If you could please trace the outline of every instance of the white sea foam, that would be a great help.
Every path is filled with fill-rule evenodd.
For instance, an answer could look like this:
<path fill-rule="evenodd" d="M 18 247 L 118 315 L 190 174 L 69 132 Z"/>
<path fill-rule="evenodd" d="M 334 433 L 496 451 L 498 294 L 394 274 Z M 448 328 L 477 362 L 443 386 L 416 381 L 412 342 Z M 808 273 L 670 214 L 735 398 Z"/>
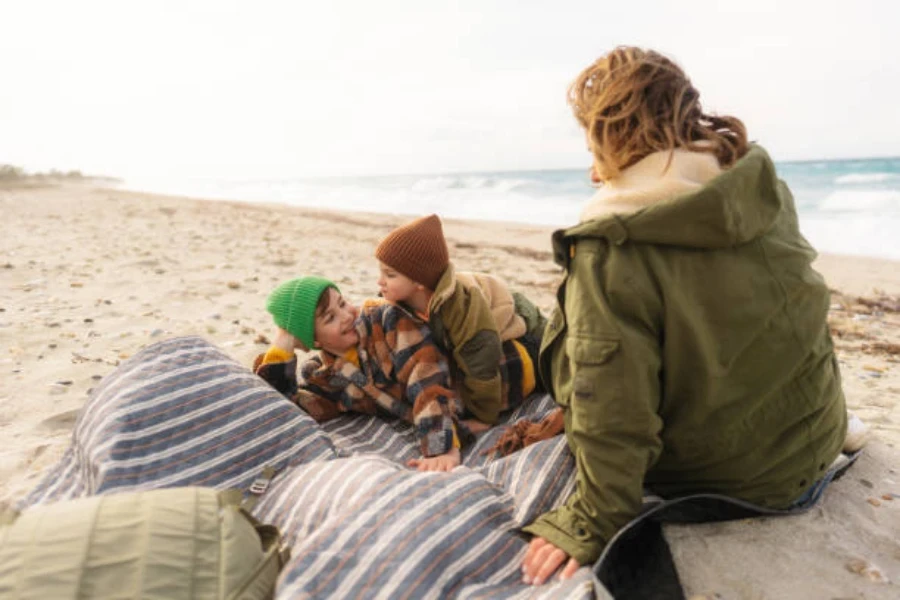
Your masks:
<path fill-rule="evenodd" d="M 181 195 L 203 198 L 270 202 L 329 209 L 411 215 L 419 215 L 435 212 L 449 218 L 518 222 L 560 226 L 576 222 L 580 205 L 592 194 L 588 185 L 548 186 L 523 178 L 500 176 L 444 176 L 376 178 L 353 178 L 342 180 L 309 180 L 253 181 L 184 179 L 180 180 L 130 180 L 126 187 L 140 191 Z"/>
<path fill-rule="evenodd" d="M 900 175 L 893 173 L 875 172 L 877 173 L 853 173 L 840 176 L 834 179 L 834 183 L 838 185 L 876 183 L 895 181 L 900 181 Z"/>
<path fill-rule="evenodd" d="M 818 210 L 832 212 L 879 212 L 872 217 L 883 216 L 885 212 L 892 212 L 900 214 L 900 191 L 894 190 L 838 190 L 825 197 L 818 205 Z"/>
<path fill-rule="evenodd" d="M 877 257 L 900 260 L 900 244 L 897 234 L 900 229 L 900 216 L 883 218 L 867 216 L 852 216 L 838 219 L 815 216 L 801 219 L 801 230 L 810 242 L 817 250 L 834 254 Z"/>
<path fill-rule="evenodd" d="M 183 179 L 128 181 L 124 187 L 145 191 L 215 199 L 230 199 L 256 202 L 260 201 L 354 212 L 375 212 L 414 216 L 435 212 L 447 218 L 529 223 L 546 226 L 564 226 L 576 223 L 582 206 L 594 192 L 587 183 L 583 168 L 569 171 L 540 171 L 362 177 L 309 180 Z M 900 258 L 900 160 L 896 159 L 879 159 L 868 164 L 860 160 L 786 164 L 778 167 L 794 194 L 800 214 L 801 227 L 818 250 L 825 252 Z"/>

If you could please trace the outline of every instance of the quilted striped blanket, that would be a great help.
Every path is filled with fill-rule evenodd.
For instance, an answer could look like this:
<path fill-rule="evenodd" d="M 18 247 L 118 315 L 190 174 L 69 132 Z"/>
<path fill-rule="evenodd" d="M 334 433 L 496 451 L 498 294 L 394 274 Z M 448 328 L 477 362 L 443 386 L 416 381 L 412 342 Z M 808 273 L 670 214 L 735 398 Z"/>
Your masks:
<path fill-rule="evenodd" d="M 18 508 L 83 496 L 189 485 L 247 489 L 267 465 L 278 473 L 254 509 L 256 518 L 279 526 L 291 548 L 291 559 L 280 576 L 276 598 L 611 598 L 589 568 L 582 568 L 573 579 L 536 588 L 522 585 L 519 568 L 529 539 L 517 530 L 537 515 L 563 502 L 574 486 L 574 464 L 562 436 L 529 447 L 504 459 L 484 455 L 502 433 L 502 426 L 484 433 L 463 452 L 463 466 L 449 473 L 419 473 L 403 465 L 419 451 L 412 427 L 402 422 L 349 414 L 320 426 L 250 371 L 201 338 L 189 337 L 164 341 L 143 350 L 113 371 L 90 396 L 77 421 L 69 450 Z M 536 394 L 504 421 L 540 417 L 552 408 L 552 399 Z"/>

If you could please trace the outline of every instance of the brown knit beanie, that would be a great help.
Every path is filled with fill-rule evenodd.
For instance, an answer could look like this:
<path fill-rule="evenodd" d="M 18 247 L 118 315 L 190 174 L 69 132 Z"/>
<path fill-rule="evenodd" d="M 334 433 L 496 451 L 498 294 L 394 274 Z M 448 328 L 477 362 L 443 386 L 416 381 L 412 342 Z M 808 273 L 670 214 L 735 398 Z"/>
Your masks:
<path fill-rule="evenodd" d="M 378 260 L 412 280 L 433 291 L 449 264 L 448 248 L 443 234 L 441 221 L 437 215 L 433 214 L 415 220 L 397 228 L 387 235 L 376 248 L 375 255 Z"/>

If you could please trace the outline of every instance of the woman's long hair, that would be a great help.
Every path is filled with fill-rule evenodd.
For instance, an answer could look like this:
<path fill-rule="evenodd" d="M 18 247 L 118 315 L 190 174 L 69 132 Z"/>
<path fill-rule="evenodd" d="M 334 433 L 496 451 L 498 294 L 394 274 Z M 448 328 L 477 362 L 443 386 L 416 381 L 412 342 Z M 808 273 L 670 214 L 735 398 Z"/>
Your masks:
<path fill-rule="evenodd" d="M 704 113 L 699 102 L 699 93 L 678 65 L 655 51 L 621 45 L 582 71 L 568 89 L 568 101 L 576 118 L 586 131 L 590 148 L 595 157 L 598 177 L 605 182 L 651 153 L 681 148 L 714 154 L 722 168 L 728 168 L 748 151 L 746 128 L 738 118 L 727 116 L 715 116 Z"/>

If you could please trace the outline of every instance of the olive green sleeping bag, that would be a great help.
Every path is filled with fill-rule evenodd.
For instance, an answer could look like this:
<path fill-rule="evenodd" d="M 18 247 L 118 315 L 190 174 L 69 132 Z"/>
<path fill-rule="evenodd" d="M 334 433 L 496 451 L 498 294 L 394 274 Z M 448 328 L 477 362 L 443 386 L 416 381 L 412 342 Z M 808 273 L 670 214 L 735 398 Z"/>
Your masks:
<path fill-rule="evenodd" d="M 286 558 L 282 551 L 280 534 L 275 527 L 260 524 L 239 508 L 240 495 L 206 488 L 188 487 L 82 498 L 28 508 L 20 514 L 6 514 L 0 524 L 0 599 L 140 598 L 173 600 L 212 599 L 263 599 L 272 597 L 279 570 Z"/>

